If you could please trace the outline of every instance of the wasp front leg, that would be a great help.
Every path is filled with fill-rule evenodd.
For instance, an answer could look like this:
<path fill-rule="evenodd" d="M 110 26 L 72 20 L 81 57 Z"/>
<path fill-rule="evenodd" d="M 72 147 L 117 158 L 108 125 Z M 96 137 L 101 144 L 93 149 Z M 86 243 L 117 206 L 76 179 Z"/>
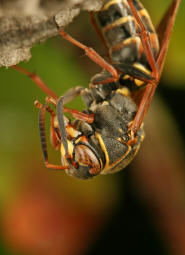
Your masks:
<path fill-rule="evenodd" d="M 44 158 L 44 162 L 46 167 L 52 169 L 58 170 L 62 170 L 69 169 L 69 166 L 64 166 L 52 164 L 48 162 L 47 141 L 46 143 L 45 121 L 45 114 L 47 110 L 51 115 L 51 139 L 53 144 L 55 148 L 58 148 L 59 144 L 59 142 L 56 134 L 54 128 L 54 117 L 55 117 L 53 112 L 52 109 L 45 105 L 40 104 L 37 100 L 35 103 L 35 104 L 37 108 L 40 108 L 39 113 L 39 127 L 41 146 Z"/>
<path fill-rule="evenodd" d="M 62 111 L 70 113 L 73 117 L 79 120 L 85 121 L 86 122 L 90 124 L 90 123 L 94 122 L 94 114 L 87 114 L 79 111 L 75 109 L 71 109 L 63 106 L 65 105 L 65 104 L 71 101 L 76 97 L 80 95 L 82 95 L 85 90 L 85 89 L 79 86 L 72 88 L 67 91 L 63 96 L 62 94 Z M 58 100 L 56 105 L 58 105 Z"/>
<path fill-rule="evenodd" d="M 104 84 L 112 82 L 118 81 L 119 77 L 119 75 L 116 69 L 101 57 L 93 48 L 89 47 L 86 46 L 75 39 L 65 32 L 63 29 L 59 28 L 58 31 L 61 36 L 66 40 L 67 40 L 78 47 L 84 50 L 86 55 L 93 61 L 101 67 L 107 71 L 111 74 L 111 77 L 101 82 L 101 84 Z"/>
<path fill-rule="evenodd" d="M 55 123 L 56 115 L 55 113 L 49 106 L 45 105 L 46 111 L 51 115 L 50 126 L 50 139 L 51 143 L 54 148 L 54 149 L 58 150 L 60 147 L 60 141 L 55 129 Z M 34 103 L 35 106 L 39 109 L 41 109 L 43 107 L 43 103 L 42 105 L 37 99 Z"/>
<path fill-rule="evenodd" d="M 47 95 L 49 96 L 46 101 L 56 106 L 58 98 L 58 97 L 43 81 L 39 76 L 34 73 L 30 72 L 23 68 L 18 66 L 12 66 L 12 68 L 26 75 L 31 78 L 36 85 Z M 88 121 L 86 122 L 91 123 L 94 121 L 94 117 L 93 114 L 87 114 L 77 111 L 79 110 L 72 109 L 65 107 L 63 107 L 63 111 L 66 112 L 70 113 L 73 117 L 78 119 L 81 120 Z M 70 90 L 64 94 L 64 104 L 69 102 L 70 101 L 80 94 L 83 89 L 80 87 L 78 86 Z"/>
<path fill-rule="evenodd" d="M 15 65 L 16 66 L 12 66 L 10 67 L 18 71 L 19 72 L 24 74 L 31 78 L 34 83 L 46 94 L 51 97 L 55 100 L 59 99 L 58 98 L 58 97 L 44 82 L 38 75 L 23 68 Z"/>
<path fill-rule="evenodd" d="M 104 46 L 105 50 L 109 63 L 113 64 L 112 63 L 112 60 L 109 53 L 109 49 L 107 44 L 98 26 L 97 25 L 96 20 L 94 16 L 92 11 L 90 11 L 90 16 L 91 22 L 99 38 Z"/>

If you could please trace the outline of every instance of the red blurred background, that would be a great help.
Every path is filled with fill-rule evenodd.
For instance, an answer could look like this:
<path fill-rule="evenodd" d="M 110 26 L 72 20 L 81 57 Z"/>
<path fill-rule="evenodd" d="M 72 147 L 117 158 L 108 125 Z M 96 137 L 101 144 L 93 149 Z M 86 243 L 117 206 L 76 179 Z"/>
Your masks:
<path fill-rule="evenodd" d="M 117 174 L 106 176 L 99 176 L 91 180 L 85 181 L 77 180 L 68 176 L 64 173 L 47 170 L 43 164 L 39 138 L 37 118 L 38 111 L 34 108 L 33 103 L 35 99 L 44 100 L 45 95 L 26 77 L 10 69 L 0 69 L 1 76 L 0 113 L 1 113 L 0 138 L 1 143 L 0 150 L 1 165 L 0 178 L 1 220 L 0 254 L 19 255 L 17 254 L 44 255 L 102 254 L 120 252 L 131 255 L 137 253 L 166 255 L 164 254 L 185 255 L 185 187 L 184 158 L 185 136 L 184 106 L 185 94 L 184 84 L 185 76 L 184 67 L 185 63 L 184 38 L 184 13 L 185 5 L 183 1 L 179 11 L 164 71 L 159 88 L 145 122 L 146 137 L 143 145 L 136 158 L 127 169 Z M 22 64 L 26 69 L 37 72 L 52 89 L 59 95 L 63 93 L 70 87 L 78 85 L 86 87 L 89 82 L 90 77 L 101 69 L 84 56 L 83 52 L 59 38 L 55 38 L 40 45 L 36 45 L 32 51 L 33 56 L 30 62 Z M 88 13 L 82 13 L 68 28 L 69 33 L 87 45 L 92 46 L 104 56 L 103 48 L 89 22 Z M 152 2 L 144 1 L 156 24 L 170 1 L 158 1 Z M 49 154 L 52 162 L 59 162 L 61 156 L 49 147 Z M 83 107 L 81 100 L 77 99 L 69 105 L 82 111 Z"/>

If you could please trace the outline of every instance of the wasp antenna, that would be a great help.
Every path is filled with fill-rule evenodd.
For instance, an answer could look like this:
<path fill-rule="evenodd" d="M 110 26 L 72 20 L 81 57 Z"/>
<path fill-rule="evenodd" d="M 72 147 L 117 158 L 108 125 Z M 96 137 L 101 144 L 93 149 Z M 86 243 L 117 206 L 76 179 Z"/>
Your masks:
<path fill-rule="evenodd" d="M 59 128 L 61 136 L 62 143 L 63 143 L 66 155 L 70 154 L 69 153 L 68 148 L 67 137 L 66 130 L 64 122 L 63 107 L 63 97 L 60 97 L 57 103 L 57 106 L 56 111 L 59 124 Z"/>

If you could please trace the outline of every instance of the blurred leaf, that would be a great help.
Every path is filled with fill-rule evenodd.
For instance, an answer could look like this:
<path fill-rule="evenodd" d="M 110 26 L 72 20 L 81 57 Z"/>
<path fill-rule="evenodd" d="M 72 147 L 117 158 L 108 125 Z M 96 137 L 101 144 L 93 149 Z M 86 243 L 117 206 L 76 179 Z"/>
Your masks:
<path fill-rule="evenodd" d="M 183 90 L 184 88 L 185 72 L 184 73 L 185 59 L 185 52 L 184 47 L 185 35 L 184 31 L 185 17 L 184 12 L 185 14 L 185 1 L 181 1 L 180 7 L 177 16 L 174 27 L 170 44 L 166 60 L 164 67 L 164 71 L 162 75 L 162 79 L 168 84 L 173 87 L 175 83 L 175 88 L 178 86 L 182 86 Z M 144 5 L 149 12 L 152 20 L 154 24 L 158 24 L 162 16 L 168 7 L 172 0 L 167 0 L 159 1 L 161 0 L 150 1 L 144 0 L 142 1 Z"/>

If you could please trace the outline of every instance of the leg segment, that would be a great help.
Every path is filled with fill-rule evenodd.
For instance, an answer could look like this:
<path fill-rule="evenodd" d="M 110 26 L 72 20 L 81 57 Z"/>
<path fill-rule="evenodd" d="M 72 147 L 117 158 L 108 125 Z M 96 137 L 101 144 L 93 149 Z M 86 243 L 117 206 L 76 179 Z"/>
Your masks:
<path fill-rule="evenodd" d="M 48 88 L 46 84 L 43 82 L 41 78 L 34 73 L 28 71 L 21 67 L 17 66 L 12 66 L 12 68 L 30 77 L 37 86 L 45 93 L 51 97 L 56 100 L 58 99 L 58 97 L 52 90 Z"/>
<path fill-rule="evenodd" d="M 141 38 L 143 46 L 149 63 L 152 69 L 152 73 L 154 76 L 155 81 L 149 82 L 146 86 L 146 88 L 140 103 L 137 113 L 131 126 L 130 129 L 135 134 L 140 127 L 143 121 L 145 115 L 148 110 L 150 104 L 156 89 L 160 76 L 164 62 L 165 57 L 166 55 L 169 42 L 171 36 L 171 32 L 175 21 L 175 19 L 180 2 L 180 0 L 173 0 L 173 1 L 167 11 L 163 18 L 158 27 L 158 32 L 160 30 L 162 34 L 162 29 L 164 29 L 163 33 L 163 37 L 165 35 L 164 39 L 162 41 L 161 48 L 156 62 L 155 59 L 154 59 L 150 45 L 148 36 L 143 24 L 133 4 L 132 0 L 128 0 L 129 5 L 141 29 Z M 165 24 L 162 23 L 165 21 Z"/>
<path fill-rule="evenodd" d="M 63 111 L 66 112 L 70 113 L 73 117 L 79 120 L 81 120 L 89 123 L 90 124 L 94 122 L 94 114 L 88 114 L 81 112 L 80 112 L 77 110 L 64 107 L 63 106 Z"/>
<path fill-rule="evenodd" d="M 68 103 L 81 94 L 81 93 L 84 89 L 83 87 L 77 86 L 78 87 L 71 88 L 63 94 L 63 100 L 64 104 L 67 104 Z M 46 99 L 45 99 L 47 103 L 51 103 L 52 105 L 56 106 L 56 102 L 57 103 L 52 97 L 46 97 Z"/>
<path fill-rule="evenodd" d="M 98 27 L 92 11 L 90 11 L 90 16 L 91 22 L 97 34 L 104 46 L 106 53 L 106 54 L 108 58 L 110 64 L 111 63 L 112 65 L 112 61 L 109 54 L 109 50 L 105 40 L 99 28 Z"/>
<path fill-rule="evenodd" d="M 50 97 L 46 99 L 48 100 L 47 101 L 55 105 L 58 99 L 58 96 L 50 89 L 47 86 L 42 80 L 40 77 L 33 73 L 28 71 L 21 67 L 17 66 L 12 66 L 12 68 L 20 72 L 25 74 L 30 77 L 37 86 L 45 93 Z M 63 111 L 66 112 L 70 113 L 73 117 L 78 119 L 81 120 L 87 121 L 88 123 L 92 123 L 94 120 L 94 115 L 92 114 L 87 114 L 77 111 L 79 110 L 75 110 L 65 107 L 64 106 Z M 72 89 L 67 92 L 64 95 L 64 103 L 66 103 L 70 101 L 74 98 L 79 95 L 82 89 L 83 88 L 77 87 L 74 89 Z"/>
<path fill-rule="evenodd" d="M 111 81 L 112 82 L 117 81 L 119 79 L 119 75 L 114 67 L 107 62 L 92 48 L 88 47 L 81 43 L 76 40 L 65 32 L 61 28 L 58 30 L 60 35 L 65 39 L 71 42 L 71 43 L 84 50 L 86 55 L 101 67 L 111 73 L 112 76 Z M 108 81 L 104 81 L 104 83 L 109 83 L 110 81 L 109 79 Z"/>
<path fill-rule="evenodd" d="M 74 118 L 90 123 L 94 122 L 94 115 L 92 114 L 87 114 L 74 109 L 71 109 L 63 106 L 65 104 L 71 101 L 76 97 L 81 94 L 81 92 L 85 89 L 77 85 L 77 87 L 69 89 L 62 97 L 62 99 L 63 105 L 62 105 L 63 112 L 67 112 L 71 114 Z M 47 97 L 46 100 L 47 103 L 50 103 L 55 105 L 55 106 L 59 103 L 57 103 L 51 98 Z"/>
<path fill-rule="evenodd" d="M 47 145 L 46 141 L 45 126 L 45 114 L 47 107 L 48 106 L 42 105 L 39 112 L 39 130 L 40 134 L 41 146 L 44 158 L 44 162 L 47 168 L 58 170 L 62 170 L 69 169 L 69 166 L 65 166 L 50 164 L 48 161 Z"/>
<path fill-rule="evenodd" d="M 83 87 L 78 86 L 73 88 L 72 88 L 65 92 L 62 97 L 63 97 L 63 103 L 64 105 L 69 102 L 71 101 L 78 96 L 79 96 L 84 89 Z"/>
<path fill-rule="evenodd" d="M 157 83 L 159 79 L 159 74 L 158 67 L 154 58 L 151 48 L 150 43 L 150 39 L 147 30 L 146 30 L 144 25 L 140 17 L 137 12 L 133 3 L 133 0 L 127 0 L 131 10 L 136 20 L 137 21 L 140 28 L 140 37 L 142 42 L 143 48 L 145 52 L 148 62 L 150 65 L 152 71 L 153 77 L 154 78 Z"/>
<path fill-rule="evenodd" d="M 48 106 L 45 106 L 47 112 L 49 112 L 51 116 L 50 131 L 50 135 L 51 143 L 56 150 L 58 150 L 60 145 L 60 142 L 56 133 L 54 125 L 55 116 L 56 116 L 54 111 Z M 40 109 L 43 107 L 43 103 L 42 105 L 39 101 L 36 100 L 34 103 L 35 106 Z"/>

